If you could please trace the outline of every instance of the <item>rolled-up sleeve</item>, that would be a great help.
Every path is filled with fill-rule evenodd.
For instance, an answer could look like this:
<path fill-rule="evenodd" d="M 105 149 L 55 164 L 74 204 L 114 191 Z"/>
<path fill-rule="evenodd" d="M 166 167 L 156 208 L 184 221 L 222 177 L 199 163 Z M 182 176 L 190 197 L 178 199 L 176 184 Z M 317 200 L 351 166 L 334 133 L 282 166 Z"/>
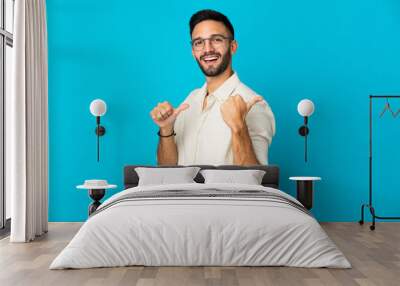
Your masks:
<path fill-rule="evenodd" d="M 246 117 L 246 122 L 249 133 L 252 143 L 255 154 L 260 164 L 268 165 L 268 149 L 272 142 L 272 139 L 275 134 L 275 119 L 272 111 L 270 107 L 266 101 L 262 101 L 254 105 L 250 110 Z"/>

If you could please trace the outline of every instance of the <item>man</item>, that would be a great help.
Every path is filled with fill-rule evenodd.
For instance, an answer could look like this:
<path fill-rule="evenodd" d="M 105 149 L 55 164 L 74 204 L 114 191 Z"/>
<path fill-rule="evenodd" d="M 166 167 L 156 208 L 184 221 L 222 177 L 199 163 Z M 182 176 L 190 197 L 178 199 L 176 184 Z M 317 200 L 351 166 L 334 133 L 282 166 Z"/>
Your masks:
<path fill-rule="evenodd" d="M 232 56 L 236 52 L 238 45 L 234 37 L 234 28 L 226 16 L 216 11 L 210 10 L 201 10 L 193 15 L 190 20 L 190 30 L 193 56 L 196 60 L 206 79 L 206 83 L 199 89 L 192 91 L 182 104 L 175 109 L 166 101 L 158 104 L 150 113 L 153 120 L 160 128 L 158 134 L 160 138 L 157 153 L 158 165 L 182 165 L 201 164 L 220 165 L 224 164 L 245 165 L 251 165 L 268 164 L 268 148 L 275 133 L 275 122 L 273 114 L 270 108 L 263 98 L 242 83 L 232 68 Z"/>

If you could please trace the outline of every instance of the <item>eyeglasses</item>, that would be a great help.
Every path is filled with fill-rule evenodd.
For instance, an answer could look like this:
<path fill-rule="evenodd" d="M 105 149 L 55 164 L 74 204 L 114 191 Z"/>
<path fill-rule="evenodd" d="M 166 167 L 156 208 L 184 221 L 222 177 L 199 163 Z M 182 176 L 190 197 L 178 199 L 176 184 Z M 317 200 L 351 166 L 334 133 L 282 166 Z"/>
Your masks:
<path fill-rule="evenodd" d="M 223 35 L 212 35 L 211 37 L 207 38 L 198 38 L 191 41 L 192 48 L 196 51 L 201 51 L 204 49 L 206 40 L 209 40 L 213 47 L 217 48 L 223 45 L 228 40 L 234 40 L 230 37 L 227 37 Z"/>

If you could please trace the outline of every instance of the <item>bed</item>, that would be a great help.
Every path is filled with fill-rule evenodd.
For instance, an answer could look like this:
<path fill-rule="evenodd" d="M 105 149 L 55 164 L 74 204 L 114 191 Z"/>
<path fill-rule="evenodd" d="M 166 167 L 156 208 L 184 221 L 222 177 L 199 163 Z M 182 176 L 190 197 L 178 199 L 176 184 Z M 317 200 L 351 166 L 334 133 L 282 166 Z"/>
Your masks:
<path fill-rule="evenodd" d="M 143 186 L 138 185 L 139 177 L 134 168 L 152 166 L 130 165 L 124 167 L 124 190 L 108 198 L 83 225 L 71 241 L 52 262 L 49 269 L 112 267 L 138 265 L 151 266 L 276 266 L 350 268 L 350 263 L 325 232 L 313 216 L 293 197 L 279 190 L 279 168 L 275 166 L 212 166 L 196 165 L 202 170 L 235 170 L 256 169 L 265 171 L 260 185 L 208 183 L 204 183 L 204 179 L 199 172 L 192 183 Z M 157 168 L 179 168 L 183 166 L 161 166 Z"/>

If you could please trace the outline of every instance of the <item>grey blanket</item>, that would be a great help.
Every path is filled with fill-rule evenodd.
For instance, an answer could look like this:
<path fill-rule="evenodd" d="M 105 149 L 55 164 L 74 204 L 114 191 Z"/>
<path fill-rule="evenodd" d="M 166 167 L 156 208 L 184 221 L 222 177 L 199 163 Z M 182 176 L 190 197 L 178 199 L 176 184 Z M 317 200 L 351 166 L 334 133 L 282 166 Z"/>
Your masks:
<path fill-rule="evenodd" d="M 127 189 L 108 198 L 86 222 L 65 249 L 52 263 L 50 269 L 103 267 L 133 265 L 160 266 L 269 266 L 322 267 L 349 268 L 350 264 L 323 230 L 318 223 L 296 199 L 279 190 L 256 185 L 222 184 L 207 184 L 190 183 L 182 184 L 139 186 Z"/>
<path fill-rule="evenodd" d="M 141 191 L 129 193 L 107 203 L 91 214 L 91 217 L 106 210 L 111 207 L 120 203 L 128 201 L 138 201 L 158 199 L 190 200 L 191 199 L 204 199 L 208 200 L 214 198 L 218 199 L 222 198 L 237 199 L 239 200 L 244 199 L 249 200 L 253 199 L 274 202 L 288 205 L 308 215 L 313 216 L 304 206 L 299 203 L 281 195 L 267 191 L 253 190 L 240 190 L 230 191 L 211 188 L 210 189 L 196 190 L 174 190 L 152 191 Z"/>

